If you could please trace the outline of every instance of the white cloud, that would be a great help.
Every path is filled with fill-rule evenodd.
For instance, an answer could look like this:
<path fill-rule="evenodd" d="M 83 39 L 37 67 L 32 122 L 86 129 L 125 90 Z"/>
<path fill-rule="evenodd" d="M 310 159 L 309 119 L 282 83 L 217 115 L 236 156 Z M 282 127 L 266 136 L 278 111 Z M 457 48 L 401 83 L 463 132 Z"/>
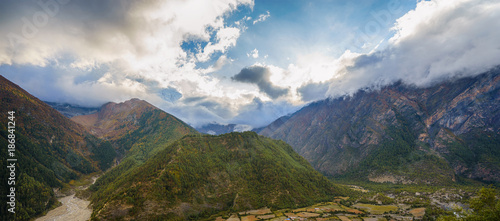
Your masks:
<path fill-rule="evenodd" d="M 216 1 L 194 0 L 183 1 L 179 0 L 165 1 L 156 0 L 146 1 L 109 1 L 90 0 L 85 2 L 72 2 L 66 5 L 58 5 L 57 12 L 42 26 L 35 26 L 37 33 L 30 35 L 23 35 L 24 30 L 32 25 L 24 25 L 26 18 L 33 24 L 32 16 L 45 12 L 36 3 L 16 2 L 0 2 L 0 12 L 3 16 L 0 25 L 0 37 L 6 37 L 0 43 L 0 65 L 15 65 L 44 67 L 51 71 L 51 82 L 43 80 L 30 82 L 31 87 L 38 89 L 34 93 L 47 98 L 69 102 L 82 103 L 79 98 L 84 98 L 89 105 L 138 97 L 167 108 L 174 109 L 162 103 L 161 98 L 155 94 L 163 88 L 174 88 L 185 97 L 208 96 L 216 98 L 223 97 L 237 97 L 246 90 L 220 87 L 221 80 L 208 73 L 218 70 L 231 61 L 224 53 L 231 47 L 235 46 L 244 26 L 236 27 L 225 26 L 224 18 L 241 5 L 253 8 L 253 0 L 220 0 Z M 208 43 L 198 55 L 192 56 L 181 48 L 182 42 L 188 40 L 204 41 Z M 204 69 L 196 66 L 196 61 L 207 61 L 216 52 L 222 53 L 213 66 Z M 21 40 L 11 45 L 7 36 L 19 35 Z M 77 79 L 88 77 L 89 72 L 94 72 L 101 77 L 81 81 Z M 34 78 L 38 73 L 25 72 L 23 78 L 28 79 Z M 245 101 L 233 100 L 224 103 L 239 104 Z M 19 13 L 8 13 L 15 8 L 20 8 Z M 80 74 L 67 74 L 76 71 Z M 147 85 L 154 81 L 154 85 Z M 210 38 L 215 35 L 215 40 Z"/>
<path fill-rule="evenodd" d="M 219 70 L 225 65 L 231 62 L 231 58 L 230 60 L 226 55 L 223 55 L 218 58 L 218 59 L 215 63 L 213 67 L 215 69 L 212 71 L 215 71 Z"/>
<path fill-rule="evenodd" d="M 486 71 L 500 64 L 500 31 L 500 2 L 496 1 L 470 0 L 434 0 L 418 2 L 416 9 L 409 12 L 397 20 L 393 29 L 397 32 L 390 40 L 387 48 L 357 57 L 353 60 L 355 64 L 351 66 L 346 65 L 347 71 L 336 79 L 332 79 L 328 93 L 331 97 L 354 93 L 361 88 L 382 86 L 399 80 L 419 86 L 424 86 L 439 82 L 443 80 L 459 77 L 476 75 Z"/>
<path fill-rule="evenodd" d="M 286 68 L 283 68 L 273 65 L 256 62 L 253 66 L 258 66 L 265 67 L 269 72 L 269 83 L 276 86 L 276 87 L 289 89 L 287 96 L 281 98 L 294 105 L 300 105 L 310 101 L 322 99 L 326 98 L 326 89 L 322 89 L 331 81 L 343 75 L 347 71 L 347 67 L 354 64 L 354 59 L 360 55 L 349 51 L 346 51 L 342 56 L 338 58 L 320 53 L 315 53 L 299 55 L 294 63 L 290 63 Z M 304 97 L 304 90 L 299 90 L 309 84 L 323 85 L 320 91 L 324 91 L 322 95 L 316 90 L 314 99 L 311 95 L 305 95 L 307 98 Z M 251 56 L 251 54 L 247 54 L 247 56 Z"/>
<path fill-rule="evenodd" d="M 239 125 L 235 125 L 234 130 L 234 131 L 239 132 L 249 131 L 253 129 L 253 127 L 249 125 L 243 124 L 237 124 Z"/>
<path fill-rule="evenodd" d="M 256 49 L 253 50 L 249 53 L 247 53 L 247 57 L 251 57 L 255 59 L 259 57 L 259 51 Z"/>
<path fill-rule="evenodd" d="M 456 77 L 469 76 L 484 72 L 500 64 L 500 18 L 500 2 L 475 0 L 436 0 L 419 2 L 416 8 L 398 19 L 393 29 L 397 32 L 389 41 L 386 48 L 376 49 L 367 54 L 352 53 L 348 50 L 338 58 L 318 52 L 299 54 L 286 68 L 256 63 L 269 69 L 271 73 L 269 82 L 278 87 L 290 88 L 290 92 L 287 98 L 288 102 L 298 105 L 308 101 L 322 99 L 328 96 L 340 96 L 354 93 L 362 88 L 377 88 L 401 80 L 409 84 L 424 86 L 444 80 Z"/>
<path fill-rule="evenodd" d="M 205 1 L 201 0 L 179 1 L 173 1 L 162 1 L 120 2 L 121 7 L 110 1 L 98 1 L 93 4 L 83 2 L 72 2 L 72 4 L 60 5 L 55 16 L 49 18 L 45 25 L 38 27 L 35 20 L 31 20 L 31 16 L 45 12 L 35 4 L 23 3 L 9 3 L 12 4 L 27 5 L 24 14 L 20 13 L 1 22 L 0 36 L 6 37 L 5 41 L 0 41 L 0 64 L 14 64 L 44 66 L 50 62 L 56 61 L 70 57 L 74 59 L 70 66 L 76 68 L 94 67 L 105 64 L 116 63 L 122 64 L 123 72 L 155 72 L 159 70 L 147 70 L 153 67 L 160 68 L 164 71 L 175 71 L 178 67 L 191 62 L 180 46 L 182 41 L 188 38 L 209 41 L 211 32 L 216 32 L 217 42 L 208 44 L 202 57 L 209 57 L 213 52 L 220 51 L 224 52 L 227 48 L 235 45 L 240 33 L 239 28 L 225 27 L 223 16 L 243 4 L 253 7 L 253 0 L 233 0 Z M 20 36 L 21 40 L 12 45 L 7 36 Z M 37 31 L 31 35 L 22 34 L 31 28 Z M 3 5 L 4 10 L 15 6 Z"/>
<path fill-rule="evenodd" d="M 232 27 L 226 27 L 218 30 L 216 35 L 217 39 L 216 43 L 209 42 L 205 47 L 202 52 L 197 55 L 198 61 L 204 62 L 209 60 L 211 55 L 216 52 L 218 51 L 224 53 L 230 47 L 231 47 L 235 46 L 238 38 L 239 38 L 240 34 L 240 29 Z"/>
<path fill-rule="evenodd" d="M 270 17 L 270 13 L 271 12 L 267 11 L 266 14 L 260 14 L 258 18 L 253 21 L 253 23 L 254 25 L 259 22 L 263 22 L 264 21 Z M 250 16 L 249 19 L 251 19 Z"/>

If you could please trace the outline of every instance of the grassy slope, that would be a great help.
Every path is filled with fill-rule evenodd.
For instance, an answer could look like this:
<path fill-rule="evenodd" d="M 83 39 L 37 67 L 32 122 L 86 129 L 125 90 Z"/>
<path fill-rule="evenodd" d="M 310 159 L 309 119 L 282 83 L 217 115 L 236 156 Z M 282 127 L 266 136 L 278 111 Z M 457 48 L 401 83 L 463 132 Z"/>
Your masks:
<path fill-rule="evenodd" d="M 164 112 L 156 108 L 147 108 L 140 111 L 137 123 L 131 130 L 127 130 L 127 133 L 115 134 L 118 138 L 112 141 L 114 145 L 127 152 L 125 156 L 121 161 L 119 165 L 111 169 L 97 180 L 95 184 L 90 187 L 90 191 L 92 191 L 92 198 L 94 202 L 106 196 L 108 190 L 115 188 L 115 186 L 124 182 L 134 169 L 142 165 L 146 160 L 155 155 L 171 143 L 187 134 L 197 134 L 197 131 L 185 123 L 171 115 Z M 122 124 L 128 126 L 130 125 Z"/>

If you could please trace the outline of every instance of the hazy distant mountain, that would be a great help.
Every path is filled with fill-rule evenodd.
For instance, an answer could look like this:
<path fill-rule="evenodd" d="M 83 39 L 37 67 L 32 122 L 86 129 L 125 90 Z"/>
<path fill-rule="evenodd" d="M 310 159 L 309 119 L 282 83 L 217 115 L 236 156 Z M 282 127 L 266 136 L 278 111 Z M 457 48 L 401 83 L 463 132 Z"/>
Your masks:
<path fill-rule="evenodd" d="M 260 134 L 285 141 L 293 146 L 296 151 L 307 159 L 316 169 L 328 175 L 384 182 L 421 183 L 445 183 L 454 181 L 457 175 L 488 182 L 500 182 L 500 70 L 496 69 L 473 78 L 465 78 L 438 84 L 427 88 L 416 88 L 399 83 L 385 87 L 378 91 L 360 91 L 353 96 L 314 102 L 295 113 L 287 120 L 273 123 L 261 131 Z"/>
<path fill-rule="evenodd" d="M 213 135 L 219 135 L 232 132 L 238 132 L 249 131 L 253 128 L 252 127 L 248 125 L 233 124 L 229 124 L 223 125 L 224 124 L 211 123 L 198 128 L 195 128 L 201 133 Z"/>
<path fill-rule="evenodd" d="M 168 146 L 141 166 L 134 169 L 126 176 L 102 189 L 93 196 L 94 209 L 93 216 L 99 219 L 174 220 L 194 219 L 227 210 L 238 211 L 259 208 L 266 206 L 276 208 L 287 208 L 303 205 L 309 205 L 319 201 L 331 199 L 342 193 L 342 189 L 334 185 L 319 173 L 313 169 L 307 161 L 296 153 L 288 144 L 260 136 L 253 132 L 231 133 L 218 136 L 202 135 L 188 135 Z"/>
<path fill-rule="evenodd" d="M 46 104 L 0 75 L 0 97 L 1 101 L 0 112 L 0 151 L 4 154 L 0 154 L 0 162 L 6 167 L 8 158 L 17 159 L 15 172 L 16 178 L 16 192 L 17 206 L 15 219 L 26 220 L 39 214 L 52 206 L 56 202 L 52 188 L 61 188 L 63 183 L 76 179 L 82 174 L 86 174 L 108 168 L 113 160 L 115 153 L 108 142 L 102 141 L 91 135 L 81 126 L 73 122 Z M 10 170 L 2 169 L 0 174 L 2 199 L 7 203 L 7 182 Z M 7 145 L 11 143 L 12 133 L 15 137 L 14 141 L 15 147 L 14 156 L 8 157 Z M 14 111 L 15 128 L 7 128 L 9 120 L 9 111 Z M 6 203 L 1 206 L 2 217 L 7 219 Z"/>
<path fill-rule="evenodd" d="M 95 113 L 100 109 L 96 107 L 84 107 L 76 105 L 66 103 L 62 103 L 43 101 L 47 104 L 58 111 L 65 116 L 69 118 L 71 118 L 75 116 L 83 115 L 87 115 Z"/>
<path fill-rule="evenodd" d="M 195 129 L 201 133 L 213 135 L 218 135 L 233 132 L 236 125 L 237 124 L 230 124 L 224 125 L 214 123 L 208 124 L 201 127 Z"/>

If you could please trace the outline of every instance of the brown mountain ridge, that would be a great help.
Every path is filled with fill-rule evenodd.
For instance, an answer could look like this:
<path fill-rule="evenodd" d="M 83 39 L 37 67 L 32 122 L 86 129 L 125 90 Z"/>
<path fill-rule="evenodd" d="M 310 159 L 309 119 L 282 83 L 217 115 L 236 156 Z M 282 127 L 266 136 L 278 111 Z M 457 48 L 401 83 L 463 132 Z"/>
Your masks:
<path fill-rule="evenodd" d="M 262 130 L 260 134 L 276 139 L 281 139 L 293 146 L 296 151 L 303 156 L 318 170 L 327 175 L 342 178 L 369 180 L 379 182 L 410 183 L 447 183 L 454 182 L 461 177 L 471 178 L 486 182 L 500 182 L 500 111 L 500 72 L 498 68 L 478 76 L 453 80 L 423 88 L 419 88 L 398 83 L 383 88 L 379 90 L 361 91 L 352 96 L 324 100 L 313 103 L 301 109 L 284 122 L 274 123 Z"/>

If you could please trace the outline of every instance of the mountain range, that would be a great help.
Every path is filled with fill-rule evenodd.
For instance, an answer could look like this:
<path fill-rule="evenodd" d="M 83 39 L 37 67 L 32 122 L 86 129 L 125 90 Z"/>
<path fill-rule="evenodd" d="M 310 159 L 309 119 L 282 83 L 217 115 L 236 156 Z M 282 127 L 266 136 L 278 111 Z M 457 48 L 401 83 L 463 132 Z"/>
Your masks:
<path fill-rule="evenodd" d="M 142 100 L 133 99 L 120 103 L 109 102 L 97 109 L 63 108 L 68 118 L 5 78 L 0 77 L 1 119 L 0 135 L 1 151 L 6 153 L 9 142 L 9 111 L 15 115 L 15 125 L 18 190 L 17 195 L 18 209 L 14 219 L 28 219 L 39 215 L 56 205 L 54 190 L 88 173 L 105 172 L 88 190 L 93 208 L 92 219 L 185 219 L 206 218 L 223 211 L 238 211 L 268 207 L 275 209 L 292 208 L 311 205 L 317 202 L 331 200 L 336 196 L 350 194 L 347 190 L 333 183 L 323 175 L 335 180 L 386 182 L 409 184 L 431 184 L 446 185 L 474 180 L 496 183 L 500 182 L 500 69 L 494 69 L 478 76 L 450 80 L 422 88 L 398 82 L 378 89 L 362 90 L 353 95 L 313 102 L 295 113 L 280 118 L 265 127 L 242 133 L 233 132 L 238 125 L 207 125 L 204 129 L 221 135 L 204 135 L 179 119 Z M 6 183 L 1 183 L 1 194 L 6 197 L 9 191 Z M 1 176 L 4 181 L 9 177 L 8 170 L 2 170 Z M 0 155 L 0 162 L 7 164 L 7 155 Z M 7 214 L 6 207 L 2 207 L 2 214 Z"/>
<path fill-rule="evenodd" d="M 227 134 L 219 136 L 204 136 L 188 125 L 171 115 L 142 100 L 133 99 L 120 103 L 106 103 L 95 114 L 75 116 L 71 120 L 82 125 L 95 136 L 110 142 L 118 153 L 117 160 L 119 164 L 108 171 L 90 187 L 94 219 L 128 219 L 132 218 L 145 219 L 183 219 L 195 217 L 205 217 L 218 212 L 229 210 L 255 209 L 266 206 L 279 208 L 309 205 L 316 202 L 328 200 L 341 194 L 345 194 L 343 189 L 335 185 L 313 169 L 307 161 L 296 153 L 286 143 L 259 136 L 252 132 Z"/>
<path fill-rule="evenodd" d="M 497 68 L 478 76 L 451 80 L 423 88 L 416 87 L 399 82 L 376 90 L 362 90 L 353 95 L 319 101 L 310 104 L 285 119 L 280 119 L 260 131 L 261 135 L 285 141 L 312 164 L 314 168 L 326 175 L 334 177 L 380 182 L 407 183 L 425 183 L 442 184 L 454 182 L 463 177 L 488 182 L 500 182 L 500 105 L 500 70 Z"/>

